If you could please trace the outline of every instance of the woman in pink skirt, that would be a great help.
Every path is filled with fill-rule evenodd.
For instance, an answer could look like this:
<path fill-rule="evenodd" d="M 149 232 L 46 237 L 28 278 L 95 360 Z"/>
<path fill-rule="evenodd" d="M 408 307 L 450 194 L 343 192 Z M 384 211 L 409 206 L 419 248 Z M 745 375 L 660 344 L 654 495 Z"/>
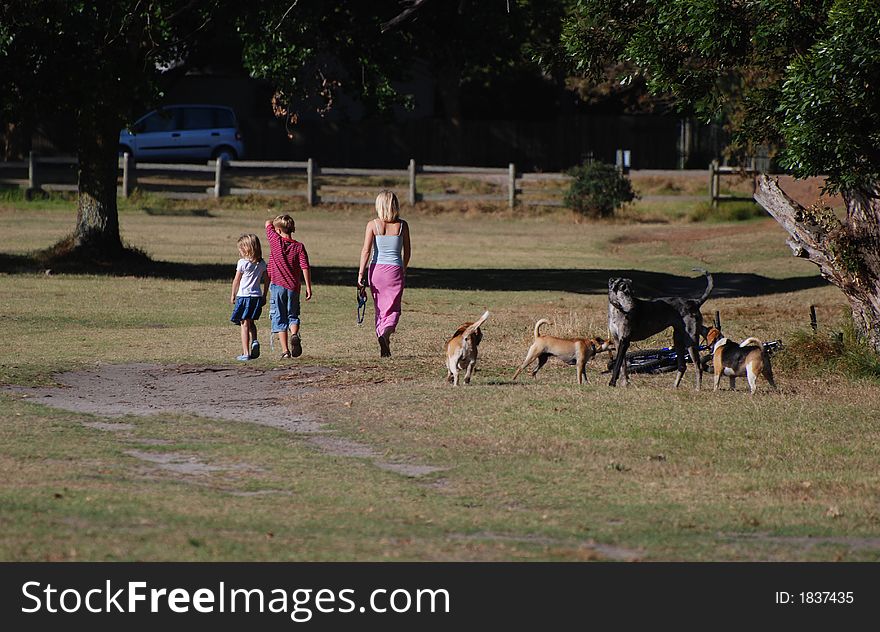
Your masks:
<path fill-rule="evenodd" d="M 369 284 L 375 305 L 376 333 L 382 358 L 391 356 L 390 347 L 390 336 L 395 330 L 400 317 L 402 296 L 405 283 L 405 275 L 411 253 L 408 223 L 399 218 L 399 201 L 395 194 L 389 190 L 383 190 L 377 196 L 375 205 L 378 217 L 366 225 L 363 248 L 361 253 L 357 282 L 359 288 Z M 364 273 L 369 260 L 369 279 L 365 278 Z"/>

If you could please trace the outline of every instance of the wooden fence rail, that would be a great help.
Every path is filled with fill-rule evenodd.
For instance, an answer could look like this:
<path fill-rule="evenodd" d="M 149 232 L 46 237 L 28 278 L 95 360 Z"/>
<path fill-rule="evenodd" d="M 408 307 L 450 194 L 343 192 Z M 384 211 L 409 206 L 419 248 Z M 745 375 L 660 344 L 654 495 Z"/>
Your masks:
<path fill-rule="evenodd" d="M 718 161 L 712 160 L 709 166 L 709 174 L 710 178 L 709 191 L 710 202 L 713 208 L 717 208 L 719 202 L 726 201 L 752 201 L 756 190 L 758 170 L 754 166 L 754 159 L 751 167 L 739 167 L 719 166 Z M 751 176 L 752 182 L 752 196 L 729 194 L 720 194 L 721 176 L 734 176 L 738 177 Z"/>
<path fill-rule="evenodd" d="M 291 197 L 303 197 L 310 207 L 325 202 L 373 204 L 375 197 L 364 193 L 375 190 L 376 184 L 362 185 L 340 184 L 326 180 L 346 180 L 350 178 L 375 178 L 400 180 L 399 187 L 406 181 L 406 200 L 411 204 L 423 201 L 481 201 L 506 203 L 510 208 L 517 206 L 563 206 L 563 192 L 571 177 L 563 173 L 518 173 L 513 162 L 506 167 L 481 167 L 438 165 L 418 165 L 413 158 L 404 169 L 378 169 L 335 167 L 319 167 L 313 159 L 302 161 L 212 161 L 196 164 L 134 162 L 128 153 L 119 158 L 121 178 L 118 194 L 128 198 L 136 189 L 150 191 L 159 196 L 182 199 L 199 199 L 241 195 Z M 0 185 L 11 185 L 33 191 L 76 191 L 76 184 L 57 182 L 59 168 L 77 166 L 76 157 L 42 157 L 31 153 L 27 161 L 0 163 Z M 481 191 L 457 191 L 454 187 L 439 191 L 420 191 L 420 175 L 429 177 L 448 176 L 481 177 L 492 185 Z M 709 198 L 713 205 L 725 200 L 746 198 L 720 194 L 720 176 L 744 173 L 754 174 L 756 170 L 721 167 L 714 161 L 710 166 Z M 239 184 L 236 180 L 249 177 L 259 179 L 265 174 L 274 176 L 272 184 L 258 181 Z M 6 177 L 10 171 L 18 173 L 19 177 Z M 50 182 L 54 171 L 56 182 Z M 68 173 L 68 180 L 76 180 Z"/>
<path fill-rule="evenodd" d="M 412 204 L 422 201 L 474 200 L 487 201 L 505 201 L 512 207 L 517 204 L 518 183 L 515 165 L 499 168 L 448 166 L 444 165 L 417 165 L 414 159 L 404 169 L 378 169 L 335 167 L 318 167 L 314 160 L 300 161 L 210 161 L 200 164 L 134 162 L 128 153 L 118 159 L 122 182 L 118 189 L 119 196 L 128 197 L 148 178 L 164 175 L 185 175 L 204 178 L 209 174 L 213 174 L 213 185 L 197 191 L 172 190 L 185 186 L 191 189 L 199 184 L 186 183 L 151 184 L 140 188 L 163 187 L 156 194 L 166 197 L 188 199 L 213 197 L 217 198 L 229 195 L 294 196 L 305 197 L 309 206 L 323 202 L 336 202 L 373 204 L 374 199 L 333 194 L 334 189 L 351 189 L 356 187 L 342 185 L 334 186 L 320 181 L 320 177 L 337 178 L 357 177 L 392 178 L 408 181 L 407 201 Z M 76 190 L 76 184 L 51 184 L 47 172 L 40 166 L 55 165 L 77 166 L 77 158 L 61 157 L 41 157 L 31 152 L 28 161 L 0 163 L 0 176 L 11 170 L 27 171 L 27 177 L 0 177 L 0 185 L 11 185 L 25 188 L 31 192 L 43 190 Z M 504 177 L 505 194 L 448 193 L 419 193 L 418 174 L 477 176 L 481 175 L 496 179 Z M 293 182 L 302 181 L 305 186 L 300 188 L 288 187 L 279 188 L 231 186 L 235 174 L 272 171 Z M 322 188 L 328 188 L 327 194 L 322 194 Z M 533 202 L 520 200 L 526 205 Z"/>

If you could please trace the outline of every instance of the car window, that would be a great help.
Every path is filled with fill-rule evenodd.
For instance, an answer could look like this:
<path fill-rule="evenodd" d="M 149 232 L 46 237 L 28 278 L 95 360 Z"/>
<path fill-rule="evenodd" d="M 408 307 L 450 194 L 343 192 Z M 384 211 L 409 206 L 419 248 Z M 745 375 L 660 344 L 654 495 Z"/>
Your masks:
<path fill-rule="evenodd" d="M 214 122 L 214 118 L 215 108 L 182 108 L 182 129 L 187 130 L 207 129 L 215 127 Z"/>
<path fill-rule="evenodd" d="M 137 124 L 135 130 L 140 133 L 162 132 L 176 129 L 175 116 L 173 112 L 165 110 L 160 110 L 149 115 Z"/>
<path fill-rule="evenodd" d="M 230 110 L 224 109 L 215 109 L 215 127 L 220 128 L 235 128 L 236 126 L 234 113 Z"/>

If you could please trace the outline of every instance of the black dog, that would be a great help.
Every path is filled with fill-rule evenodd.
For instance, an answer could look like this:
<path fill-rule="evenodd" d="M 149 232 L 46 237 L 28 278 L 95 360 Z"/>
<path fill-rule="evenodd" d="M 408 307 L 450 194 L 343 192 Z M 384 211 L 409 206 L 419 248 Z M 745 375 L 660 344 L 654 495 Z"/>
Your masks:
<path fill-rule="evenodd" d="M 609 329 L 616 352 L 610 385 L 615 387 L 622 368 L 624 385 L 628 380 L 625 359 L 631 341 L 643 340 L 668 328 L 673 327 L 674 348 L 677 354 L 677 370 L 674 386 L 678 387 L 686 369 L 685 350 L 689 353 L 696 370 L 696 389 L 701 389 L 702 369 L 698 354 L 700 337 L 705 331 L 700 310 L 701 306 L 708 298 L 713 288 L 713 277 L 705 270 L 694 268 L 707 276 L 707 288 L 699 299 L 688 299 L 677 297 L 666 297 L 654 299 L 640 299 L 633 296 L 631 279 L 609 278 Z"/>

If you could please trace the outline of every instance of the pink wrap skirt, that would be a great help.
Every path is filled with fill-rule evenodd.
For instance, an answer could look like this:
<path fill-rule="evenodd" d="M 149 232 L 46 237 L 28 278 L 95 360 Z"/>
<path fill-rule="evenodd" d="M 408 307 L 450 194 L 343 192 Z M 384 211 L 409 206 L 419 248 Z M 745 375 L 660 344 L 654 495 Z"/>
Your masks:
<path fill-rule="evenodd" d="M 400 317 L 402 297 L 404 286 L 404 272 L 401 266 L 385 264 L 372 264 L 369 269 L 369 283 L 375 306 L 376 334 L 380 336 L 394 332 Z"/>

